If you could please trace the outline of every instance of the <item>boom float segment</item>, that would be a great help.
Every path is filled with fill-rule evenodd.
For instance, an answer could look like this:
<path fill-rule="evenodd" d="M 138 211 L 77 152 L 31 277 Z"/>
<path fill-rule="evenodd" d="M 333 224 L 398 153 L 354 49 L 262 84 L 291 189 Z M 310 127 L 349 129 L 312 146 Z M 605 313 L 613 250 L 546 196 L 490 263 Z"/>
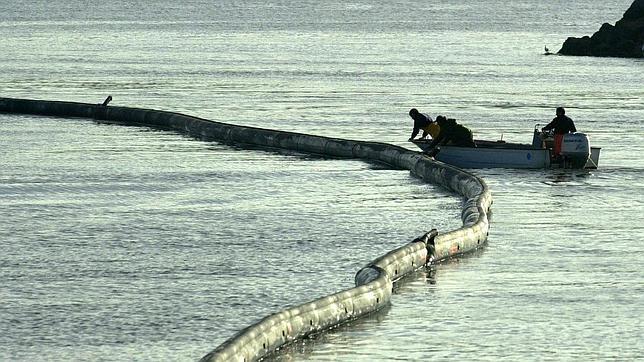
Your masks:
<path fill-rule="evenodd" d="M 302 152 L 341 158 L 357 158 L 384 163 L 396 168 L 407 169 L 427 182 L 443 186 L 465 198 L 461 215 L 463 227 L 441 234 L 433 229 L 412 242 L 376 259 L 357 272 L 355 279 L 355 287 L 297 306 L 275 313 L 240 331 L 202 358 L 201 361 L 253 361 L 261 359 L 288 343 L 378 310 L 390 302 L 394 282 L 424 265 L 442 260 L 458 254 L 474 250 L 486 242 L 489 229 L 488 213 L 492 202 L 491 194 L 483 179 L 457 168 L 434 160 L 420 153 L 385 143 L 357 141 L 227 124 L 171 112 L 137 108 L 106 106 L 98 104 L 5 98 L 0 98 L 0 112 L 31 114 L 62 117 L 79 117 L 130 125 L 140 125 L 173 130 L 203 139 L 238 144 L 287 149 Z"/>

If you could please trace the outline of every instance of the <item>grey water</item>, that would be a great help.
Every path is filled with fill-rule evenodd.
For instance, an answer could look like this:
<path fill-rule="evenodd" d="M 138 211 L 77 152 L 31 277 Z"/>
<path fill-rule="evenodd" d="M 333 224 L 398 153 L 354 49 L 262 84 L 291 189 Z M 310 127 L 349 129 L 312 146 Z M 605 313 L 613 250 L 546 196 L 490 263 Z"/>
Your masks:
<path fill-rule="evenodd" d="M 409 108 L 452 116 L 473 130 L 475 137 L 529 143 L 534 124 L 548 122 L 559 105 L 602 151 L 599 168 L 590 172 L 545 170 L 474 170 L 491 188 L 494 199 L 491 232 L 485 249 L 420 271 L 398 283 L 390 308 L 284 349 L 270 359 L 323 361 L 340 360 L 635 360 L 644 357 L 644 249 L 642 245 L 644 202 L 644 61 L 629 59 L 543 56 L 544 45 L 556 52 L 567 36 L 592 35 L 603 22 L 617 22 L 632 1 L 386 1 L 198 1 L 98 2 L 29 0 L 0 2 L 0 96 L 99 103 L 112 94 L 112 104 L 174 111 L 224 122 L 352 139 L 380 141 L 411 148 Z M 355 160 L 336 160 L 284 151 L 249 149 L 199 140 L 171 132 L 107 124 L 87 120 L 0 114 L 0 360 L 94 361 L 99 360 L 197 360 L 243 328 L 269 314 L 352 286 L 354 273 L 366 263 L 433 228 L 446 231 L 460 227 L 460 198 L 403 171 Z"/>

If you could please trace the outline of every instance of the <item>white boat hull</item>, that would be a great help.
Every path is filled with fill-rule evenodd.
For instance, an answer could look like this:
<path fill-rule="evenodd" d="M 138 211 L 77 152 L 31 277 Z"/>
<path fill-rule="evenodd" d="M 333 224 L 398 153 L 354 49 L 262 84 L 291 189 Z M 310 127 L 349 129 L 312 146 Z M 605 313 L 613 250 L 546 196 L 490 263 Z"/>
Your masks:
<path fill-rule="evenodd" d="M 521 144 L 500 142 L 484 141 L 477 140 L 476 142 L 478 147 L 461 147 L 445 145 L 438 147 L 438 153 L 434 155 L 435 159 L 461 168 L 502 168 L 525 169 L 566 168 L 570 168 L 570 165 L 555 162 L 551 162 L 551 150 L 546 148 L 536 148 L 528 144 Z M 590 155 L 584 167 L 587 169 L 596 169 L 599 162 L 599 158 L 600 148 L 591 146 Z M 425 140 L 414 140 L 413 143 L 426 152 L 432 151 L 428 149 L 429 141 Z"/>
<path fill-rule="evenodd" d="M 545 149 L 509 149 L 481 148 L 456 147 L 452 146 L 441 146 L 440 151 L 434 158 L 438 160 L 461 168 L 504 168 L 533 169 L 550 168 L 550 159 L 549 150 Z"/>

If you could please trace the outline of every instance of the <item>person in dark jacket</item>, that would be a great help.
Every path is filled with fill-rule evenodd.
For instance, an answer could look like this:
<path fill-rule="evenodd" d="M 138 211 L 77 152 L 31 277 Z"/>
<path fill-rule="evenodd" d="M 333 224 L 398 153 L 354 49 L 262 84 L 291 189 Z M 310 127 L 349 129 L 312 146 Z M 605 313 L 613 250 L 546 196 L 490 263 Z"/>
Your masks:
<path fill-rule="evenodd" d="M 412 133 L 409 139 L 410 142 L 416 137 L 421 129 L 424 130 L 421 139 L 427 138 L 428 133 L 432 138 L 436 138 L 439 132 L 439 128 L 437 124 L 433 121 L 431 117 L 425 114 L 421 113 L 416 109 L 412 108 L 409 112 L 409 116 L 414 120 L 414 124 Z"/>
<path fill-rule="evenodd" d="M 561 152 L 561 148 L 563 140 L 563 136 L 566 134 L 576 132 L 576 128 L 572 119 L 565 115 L 565 109 L 562 107 L 557 107 L 556 110 L 556 116 L 549 124 L 542 128 L 542 131 L 554 130 L 554 148 L 553 150 L 555 155 L 559 155 Z"/>
<path fill-rule="evenodd" d="M 565 134 L 569 133 L 576 132 L 576 128 L 572 119 L 565 115 L 565 109 L 562 107 L 558 107 L 556 110 L 556 116 L 549 124 L 542 128 L 542 131 L 545 131 L 553 129 L 555 134 Z"/>
<path fill-rule="evenodd" d="M 443 116 L 439 116 L 435 119 L 440 128 L 439 134 L 428 147 L 433 148 L 439 145 L 449 145 L 463 147 L 476 147 L 473 137 L 472 132 L 466 127 L 457 123 L 454 119 L 448 119 Z"/>

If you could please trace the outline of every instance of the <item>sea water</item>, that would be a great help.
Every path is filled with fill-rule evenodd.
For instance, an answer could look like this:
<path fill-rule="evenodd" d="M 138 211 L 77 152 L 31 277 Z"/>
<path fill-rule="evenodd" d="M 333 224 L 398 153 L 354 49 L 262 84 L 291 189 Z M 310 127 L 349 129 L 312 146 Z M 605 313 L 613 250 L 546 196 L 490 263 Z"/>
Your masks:
<path fill-rule="evenodd" d="M 223 122 L 336 137 L 385 142 L 411 148 L 409 108 L 450 116 L 472 129 L 476 138 L 530 143 L 533 127 L 553 119 L 555 107 L 562 106 L 595 146 L 602 147 L 599 169 L 591 171 L 520 170 L 474 170 L 492 189 L 494 200 L 489 242 L 481 251 L 419 271 L 398 283 L 389 308 L 280 351 L 275 360 L 633 360 L 644 355 L 642 316 L 644 312 L 644 253 L 642 245 L 644 196 L 644 61 L 631 59 L 543 56 L 545 46 L 556 52 L 568 36 L 592 35 L 603 23 L 619 20 L 631 1 L 411 1 L 208 1 L 85 2 L 8 1 L 0 4 L 0 96 L 99 103 L 112 94 L 112 105 L 169 110 Z M 291 152 L 241 148 L 198 140 L 173 132 L 98 123 L 88 120 L 0 114 L 0 360 L 196 360 L 248 325 L 278 310 L 352 287 L 354 273 L 370 261 L 433 228 L 447 232 L 460 226 L 461 199 L 437 186 L 426 184 L 405 171 L 356 160 L 336 160 Z"/>

